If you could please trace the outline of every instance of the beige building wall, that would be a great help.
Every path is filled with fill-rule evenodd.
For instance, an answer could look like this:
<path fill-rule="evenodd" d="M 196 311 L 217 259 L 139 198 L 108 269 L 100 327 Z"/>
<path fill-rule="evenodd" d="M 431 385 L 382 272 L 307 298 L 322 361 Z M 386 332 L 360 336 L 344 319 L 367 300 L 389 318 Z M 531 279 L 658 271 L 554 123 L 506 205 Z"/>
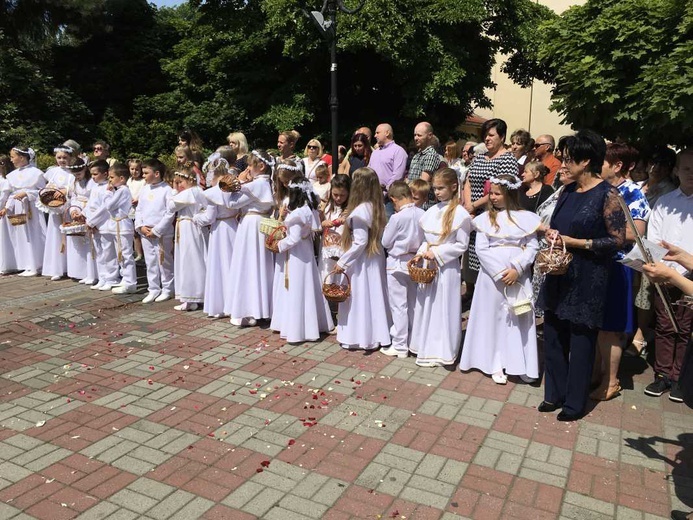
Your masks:
<path fill-rule="evenodd" d="M 495 89 L 489 89 L 486 93 L 493 105 L 493 109 L 476 109 L 474 113 L 486 119 L 500 118 L 506 121 L 508 125 L 508 135 L 517 129 L 523 128 L 529 131 L 533 137 L 543 134 L 551 134 L 556 138 L 574 131 L 569 125 L 561 124 L 561 116 L 556 112 L 550 111 L 551 99 L 551 86 L 536 80 L 530 88 L 521 88 L 500 70 L 504 60 L 503 55 L 498 55 L 492 73 L 492 79 L 497 85 Z M 559 14 L 571 6 L 583 4 L 585 0 L 541 0 L 537 2 L 552 9 Z"/>

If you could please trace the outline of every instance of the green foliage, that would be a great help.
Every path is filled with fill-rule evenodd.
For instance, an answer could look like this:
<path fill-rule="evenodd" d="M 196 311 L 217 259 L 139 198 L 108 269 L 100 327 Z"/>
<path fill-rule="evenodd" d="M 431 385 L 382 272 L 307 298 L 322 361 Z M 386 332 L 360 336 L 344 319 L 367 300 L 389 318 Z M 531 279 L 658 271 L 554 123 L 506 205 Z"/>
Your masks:
<path fill-rule="evenodd" d="M 693 143 L 693 63 L 693 3 L 685 0 L 590 0 L 585 5 L 571 8 L 558 20 L 548 22 L 542 29 L 543 39 L 539 59 L 555 81 L 553 94 L 554 106 L 565 117 L 565 121 L 577 127 L 591 127 L 611 139 L 621 138 L 653 144 L 670 144 L 683 145 Z"/>

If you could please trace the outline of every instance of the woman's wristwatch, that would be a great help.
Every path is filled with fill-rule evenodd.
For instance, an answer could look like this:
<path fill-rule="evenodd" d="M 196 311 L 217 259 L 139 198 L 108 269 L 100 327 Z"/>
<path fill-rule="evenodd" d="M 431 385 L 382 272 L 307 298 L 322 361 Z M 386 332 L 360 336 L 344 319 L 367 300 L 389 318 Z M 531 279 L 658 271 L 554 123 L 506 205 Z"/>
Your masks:
<path fill-rule="evenodd" d="M 593 243 L 592 239 L 586 239 L 584 246 L 584 248 L 588 250 L 592 249 L 592 243 Z"/>

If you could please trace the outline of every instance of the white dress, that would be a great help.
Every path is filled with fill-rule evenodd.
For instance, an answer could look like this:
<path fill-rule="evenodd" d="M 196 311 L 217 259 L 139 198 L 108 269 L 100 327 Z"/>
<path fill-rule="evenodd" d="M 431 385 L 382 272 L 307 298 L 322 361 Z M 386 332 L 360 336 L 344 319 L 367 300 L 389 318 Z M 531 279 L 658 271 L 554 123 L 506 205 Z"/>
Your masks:
<path fill-rule="evenodd" d="M 67 272 L 66 237 L 60 230 L 60 226 L 65 222 L 65 211 L 68 206 L 64 206 L 58 209 L 50 209 L 43 205 L 37 199 L 37 208 L 49 214 L 48 218 L 42 272 L 42 276 L 64 276 Z M 74 190 L 75 179 L 74 174 L 57 166 L 49 168 L 43 175 L 47 183 L 47 187 L 58 188 L 69 194 Z"/>
<path fill-rule="evenodd" d="M 97 280 L 98 276 L 96 268 L 96 249 L 93 242 L 92 233 L 88 232 L 83 236 L 78 236 L 66 235 L 67 265 L 67 273 L 70 278 L 78 279 Z M 82 212 L 86 207 L 91 191 L 97 185 L 92 179 L 83 179 L 82 182 L 76 180 L 70 198 L 70 205 L 79 208 Z"/>
<path fill-rule="evenodd" d="M 12 242 L 12 227 L 6 217 L 0 217 L 0 273 L 7 273 L 17 270 L 17 265 L 14 248 Z M 4 209 L 12 191 L 10 183 L 7 179 L 0 177 L 0 209 Z"/>
<path fill-rule="evenodd" d="M 467 249 L 471 230 L 471 218 L 463 207 L 457 205 L 450 234 L 441 241 L 443 218 L 449 203 L 441 202 L 428 209 L 419 222 L 424 232 L 425 240 L 419 250 L 420 255 L 429 249 L 434 253 L 438 271 L 434 280 L 429 284 L 420 284 L 417 292 L 410 344 L 410 351 L 417 354 L 417 364 L 430 364 L 449 365 L 454 363 L 460 348 L 461 336 L 461 300 L 460 293 L 461 281 L 460 258 Z"/>
<path fill-rule="evenodd" d="M 280 271 L 275 276 L 279 275 L 282 284 L 275 284 L 273 299 L 273 313 L 270 329 L 280 332 L 281 338 L 293 343 L 320 340 L 320 333 L 330 331 L 334 326 L 327 303 L 322 294 L 322 285 L 315 260 L 312 236 L 313 220 L 313 211 L 306 205 L 293 211 L 286 216 L 287 237 L 279 242 L 278 246 L 280 251 L 276 256 L 279 261 Z"/>
<path fill-rule="evenodd" d="M 478 369 L 487 374 L 494 374 L 502 370 L 511 375 L 526 375 L 532 378 L 538 378 L 537 344 L 534 312 L 528 312 L 516 317 L 507 304 L 519 298 L 532 298 L 531 267 L 539 247 L 536 231 L 542 219 L 531 211 L 511 211 L 513 222 L 509 221 L 507 211 L 498 213 L 499 230 L 492 226 L 487 213 L 477 216 L 473 222 L 476 234 L 476 249 L 481 266 L 473 299 L 460 364 L 460 370 Z M 501 280 L 502 272 L 511 267 L 516 269 L 520 275 L 516 284 L 507 288 L 508 300 L 504 294 L 505 285 Z"/>
<path fill-rule="evenodd" d="M 184 190 L 174 195 L 169 202 L 169 211 L 178 213 L 175 235 L 174 264 L 175 298 L 181 302 L 200 303 L 204 301 L 207 252 L 208 228 L 209 223 L 205 214 L 208 203 L 201 188 L 195 186 Z"/>
<path fill-rule="evenodd" d="M 346 270 L 351 279 L 351 295 L 346 301 L 339 304 L 338 315 L 337 339 L 342 346 L 350 348 L 358 348 L 368 350 L 389 345 L 391 341 L 389 331 L 391 322 L 387 295 L 385 265 L 385 257 L 382 249 L 376 254 L 371 255 L 367 251 L 369 230 L 372 225 L 372 203 L 362 203 L 354 209 L 347 219 L 352 230 L 353 239 L 351 247 L 340 258 L 338 265 Z"/>
<path fill-rule="evenodd" d="M 205 289 L 204 312 L 211 316 L 223 315 L 226 304 L 233 294 L 231 283 L 231 276 L 230 267 L 235 239 L 238 227 L 238 211 L 229 209 L 225 206 L 223 193 L 217 185 L 203 192 L 209 203 L 207 211 L 212 222 L 209 237 Z"/>
<path fill-rule="evenodd" d="M 340 246 L 325 247 L 324 242 L 320 249 L 320 254 L 318 257 L 318 268 L 321 281 L 333 270 L 337 263 L 343 252 Z M 324 213 L 324 220 L 334 221 L 340 218 L 343 212 L 342 208 L 329 205 L 329 210 Z M 329 233 L 335 233 L 341 236 L 344 229 L 344 224 L 335 227 L 329 228 Z"/>
<path fill-rule="evenodd" d="M 26 224 L 11 227 L 11 237 L 18 269 L 23 270 L 38 271 L 42 267 L 46 233 L 46 224 L 43 215 L 38 212 L 35 206 L 39 190 L 45 187 L 45 180 L 42 171 L 34 166 L 27 165 L 10 172 L 7 176 L 12 192 L 6 204 L 7 214 L 27 214 L 28 220 Z M 12 198 L 17 194 L 24 191 L 28 196 L 22 201 Z"/>
<path fill-rule="evenodd" d="M 228 300 L 225 298 L 225 313 L 233 319 L 253 318 L 258 319 L 267 319 L 272 317 L 272 289 L 274 270 L 274 254 L 264 246 L 265 236 L 259 230 L 260 220 L 271 213 L 274 202 L 269 176 L 260 174 L 256 179 L 242 186 L 241 191 L 223 194 L 227 208 L 241 211 L 243 215 L 237 230 L 230 270 L 231 276 L 230 286 L 232 290 Z"/>

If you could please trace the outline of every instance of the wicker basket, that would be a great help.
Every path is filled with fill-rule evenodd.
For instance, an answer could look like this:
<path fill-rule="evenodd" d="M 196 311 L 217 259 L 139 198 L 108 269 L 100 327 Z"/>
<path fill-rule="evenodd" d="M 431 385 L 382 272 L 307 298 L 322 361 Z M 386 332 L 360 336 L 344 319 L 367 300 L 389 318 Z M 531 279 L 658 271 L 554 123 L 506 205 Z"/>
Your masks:
<path fill-rule="evenodd" d="M 260 221 L 259 226 L 259 230 L 261 233 L 270 236 L 278 227 L 283 227 L 280 221 L 271 217 L 263 217 Z"/>
<path fill-rule="evenodd" d="M 272 231 L 265 239 L 265 247 L 269 250 L 275 253 L 279 253 L 278 242 L 286 237 L 286 228 L 283 226 L 279 226 Z"/>
<path fill-rule="evenodd" d="M 322 290 L 323 294 L 328 301 L 336 303 L 340 303 L 345 301 L 350 297 L 351 289 L 350 279 L 346 272 L 341 273 L 344 277 L 346 283 L 330 283 L 329 281 L 332 276 L 339 274 L 335 271 L 328 273 L 323 281 Z"/>
<path fill-rule="evenodd" d="M 14 214 L 7 214 L 8 221 L 12 226 L 16 226 L 25 225 L 30 217 L 30 211 L 28 208 L 28 198 L 24 198 L 21 202 L 25 211 L 24 213 Z"/>
<path fill-rule="evenodd" d="M 78 206 L 69 206 L 65 212 L 65 220 L 71 218 L 73 219 L 60 225 L 60 229 L 61 233 L 71 236 L 85 236 L 87 231 L 86 219 L 82 213 L 82 209 Z M 74 208 L 80 211 L 80 215 L 73 217 L 70 216 L 70 210 Z"/>
<path fill-rule="evenodd" d="M 408 261 L 407 266 L 410 277 L 415 283 L 428 284 L 434 280 L 437 274 L 438 270 L 436 263 L 432 260 L 427 260 L 418 254 Z M 424 268 L 424 261 L 426 261 L 427 266 Z"/>
<path fill-rule="evenodd" d="M 549 241 L 548 245 L 539 251 L 536 256 L 535 262 L 542 273 L 549 275 L 562 275 L 566 273 L 573 257 L 571 253 L 567 252 L 565 244 L 559 234 L 557 238 Z"/>
<path fill-rule="evenodd" d="M 40 190 L 38 196 L 41 203 L 45 206 L 49 208 L 59 208 L 66 204 L 67 200 L 66 194 L 61 190 L 57 188 L 51 187 L 47 187 Z"/>
<path fill-rule="evenodd" d="M 232 175 L 228 174 L 230 175 L 225 175 L 220 178 L 218 185 L 221 191 L 227 192 L 234 192 L 240 190 L 240 184 L 238 180 L 236 175 Z"/>
<path fill-rule="evenodd" d="M 504 286 L 504 294 L 508 304 L 510 310 L 514 315 L 519 316 L 527 313 L 532 311 L 533 309 L 532 301 L 527 294 L 523 286 L 519 285 L 520 288 L 518 296 L 513 302 L 508 299 L 507 290 L 508 286 Z"/>

